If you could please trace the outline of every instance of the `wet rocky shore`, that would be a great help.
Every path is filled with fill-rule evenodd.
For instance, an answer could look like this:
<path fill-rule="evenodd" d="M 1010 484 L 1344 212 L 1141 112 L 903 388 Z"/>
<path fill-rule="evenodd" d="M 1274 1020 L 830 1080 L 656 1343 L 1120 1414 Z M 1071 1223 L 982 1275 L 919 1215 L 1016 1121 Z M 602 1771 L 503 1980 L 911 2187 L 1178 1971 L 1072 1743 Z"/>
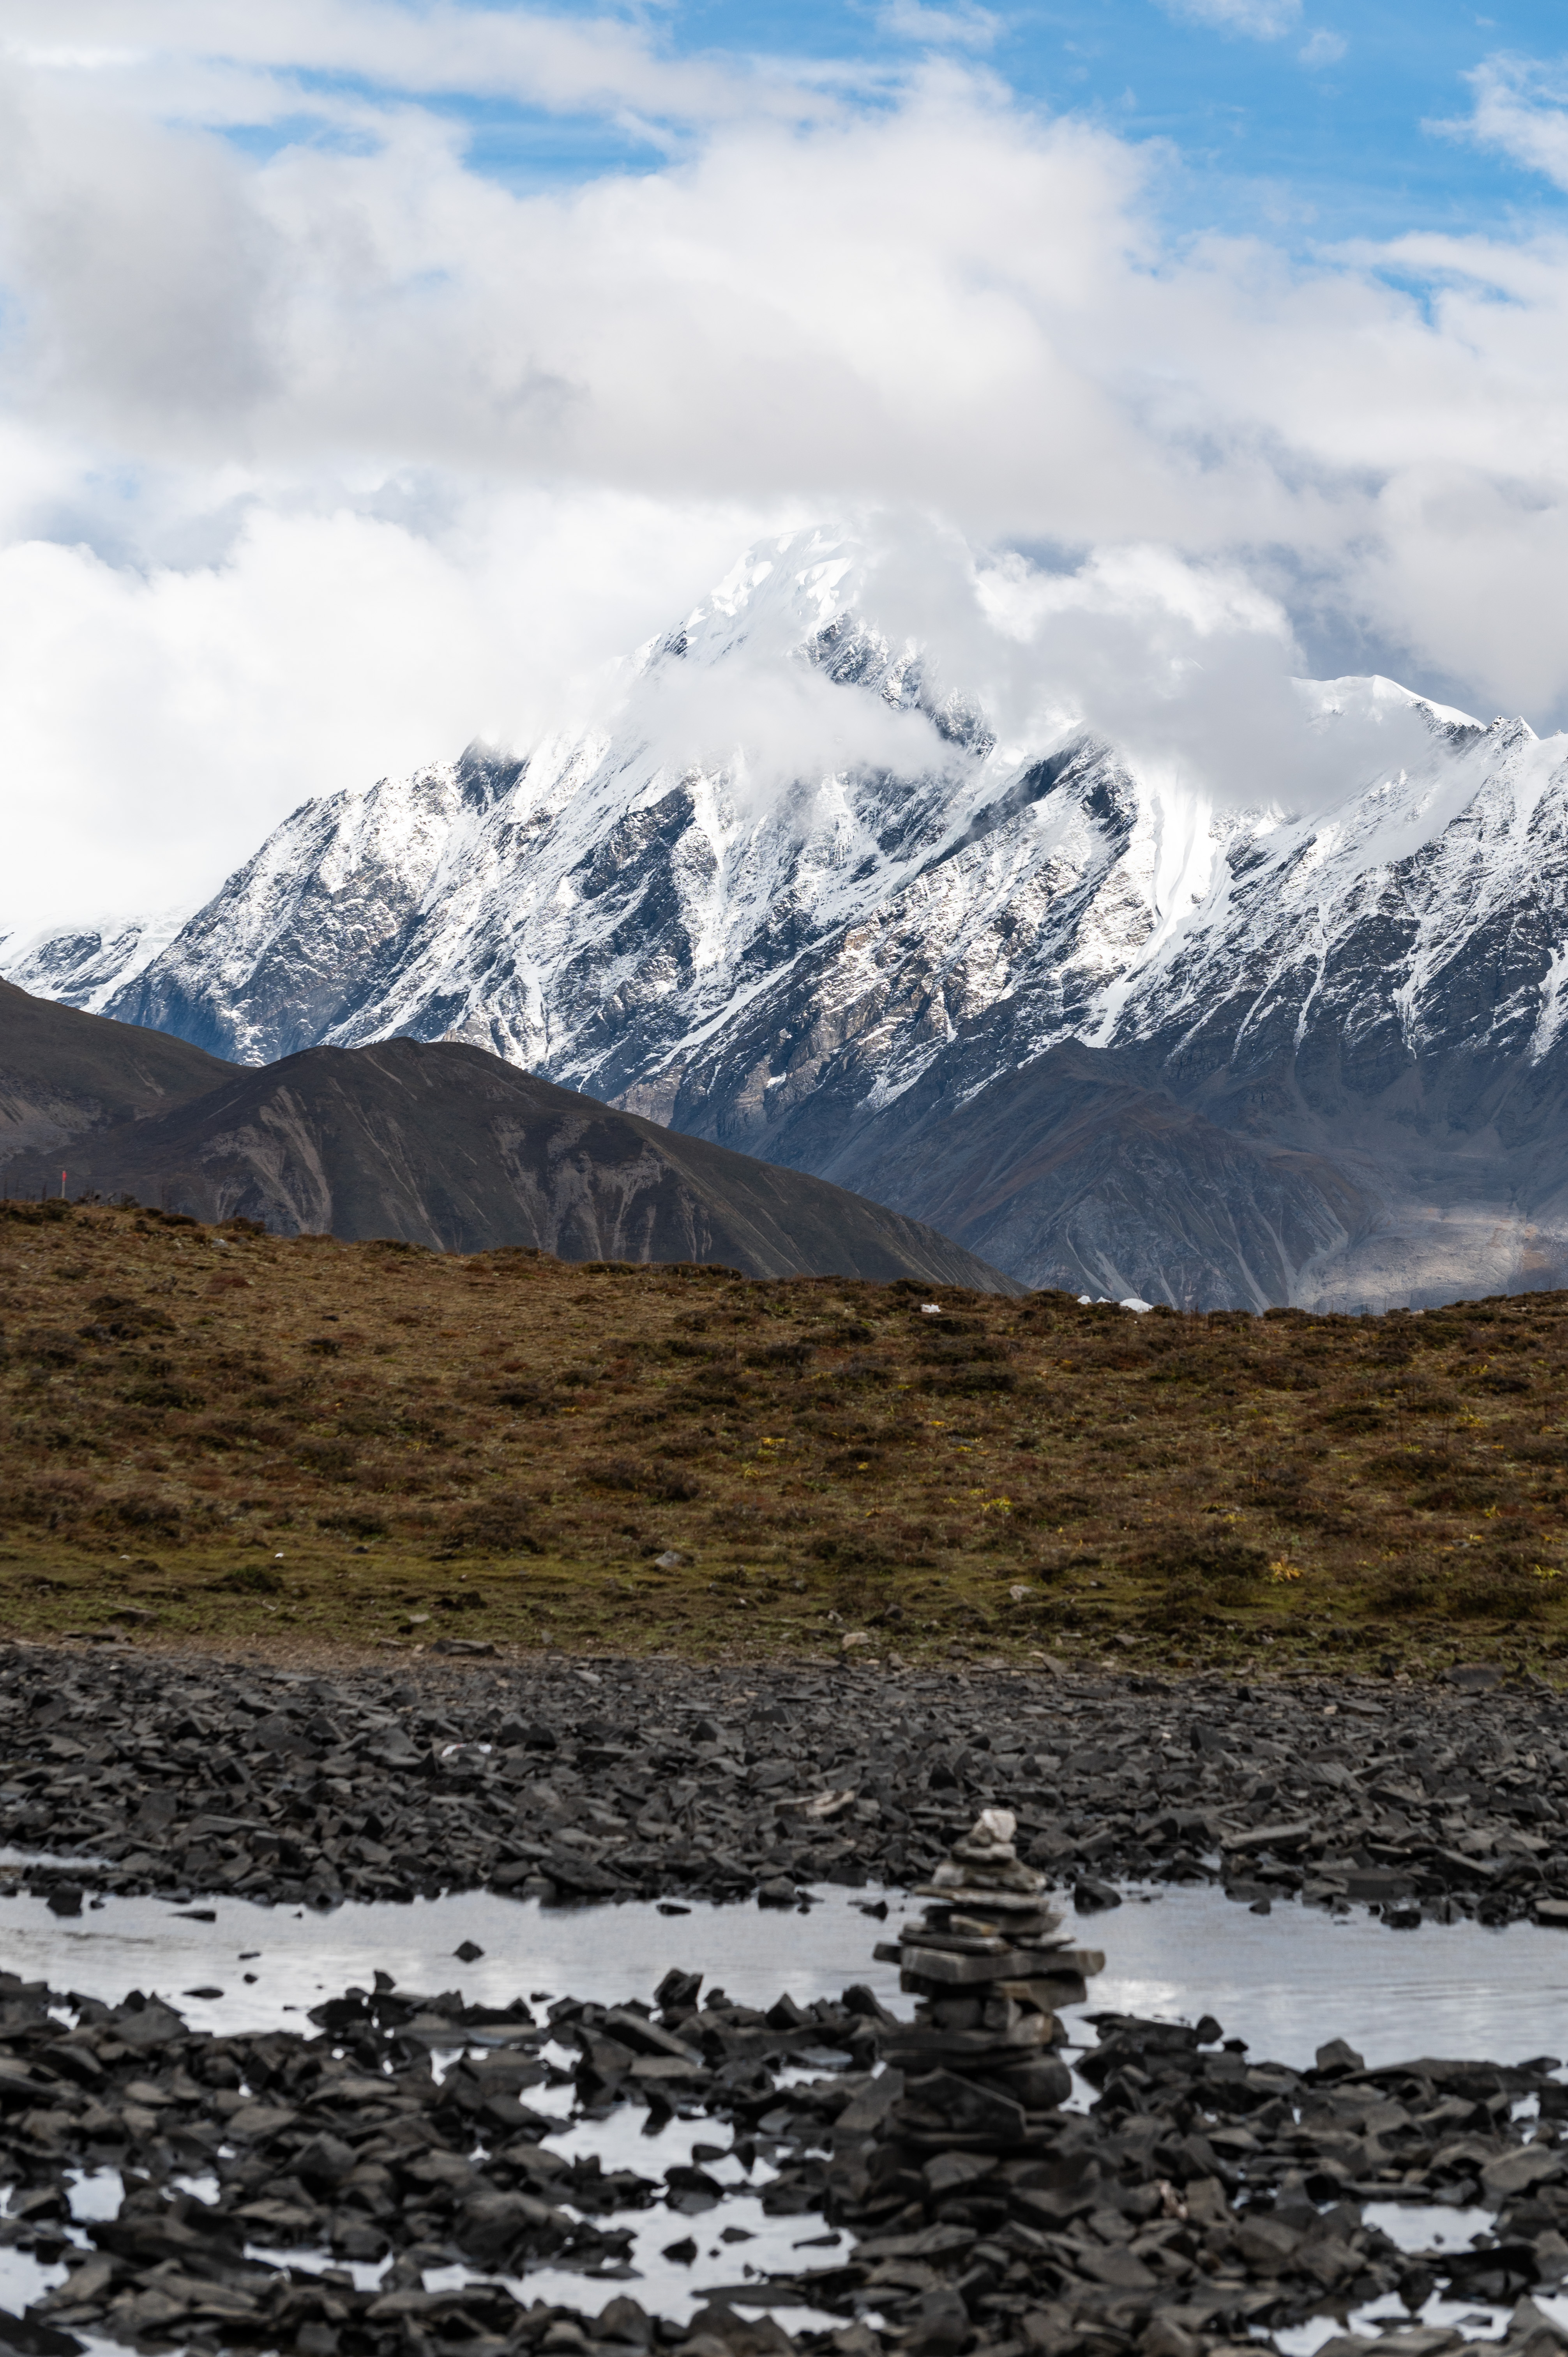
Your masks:
<path fill-rule="evenodd" d="M 1433 1687 L 1305 1679 L 1265 1684 L 1061 1674 L 897 1674 L 865 1668 L 719 1668 L 542 1658 L 515 1666 L 456 1656 L 332 1675 L 153 1656 L 132 1648 L 11 1646 L 0 1654 L 0 1842 L 100 1862 L 16 1869 L 31 1889 L 57 1891 L 226 1894 L 293 1905 L 400 1899 L 474 1886 L 565 1901 L 692 1895 L 789 1904 L 799 1884 L 916 1883 L 981 1807 L 1001 1803 L 1017 1813 L 1019 1856 L 1084 1904 L 1112 1903 L 1122 1879 L 1215 1880 L 1259 1908 L 1280 1897 L 1378 1908 L 1395 1925 L 1465 1917 L 1568 1922 L 1568 1703 L 1545 1684 L 1477 1668 Z"/>
<path fill-rule="evenodd" d="M 879 1883 L 910 1890 L 924 1915 L 894 1932 L 880 1901 L 866 1903 L 866 1957 L 897 1964 L 908 2000 L 895 2015 L 865 1982 L 805 2006 L 787 1996 L 792 1924 L 780 1914 L 778 2000 L 750 2007 L 705 1984 L 700 1952 L 646 2003 L 411 1994 L 384 1975 L 318 2004 L 299 2030 L 201 2031 L 161 1997 L 97 1998 L 0 1974 L 0 2245 L 65 2276 L 0 2331 L 0 2345 L 65 2357 L 89 2335 L 125 2347 L 301 2351 L 305 2357 L 587 2357 L 681 2348 L 695 2357 L 1195 2357 L 1377 2306 L 1400 2357 L 1438 2357 L 1468 2341 L 1542 2357 L 1568 2338 L 1535 2303 L 1568 2284 L 1568 2099 L 1554 2055 L 1518 2059 L 1500 2019 L 1492 2059 L 1423 2059 L 1371 2069 L 1341 2040 L 1304 2070 L 1255 2057 L 1209 2018 L 1190 2026 L 1092 2010 L 1093 1952 L 1066 1947 L 1048 1893 L 1110 1910 L 1124 1878 L 1217 1883 L 1259 1911 L 1280 1897 L 1380 1910 L 1389 1923 L 1568 1921 L 1567 1706 L 1547 1687 L 1477 1673 L 1435 1688 L 1133 1678 L 444 1660 L 340 1675 L 17 1645 L 0 1655 L 0 1838 L 50 1857 L 8 1869 L 67 1920 L 113 1895 L 233 1896 L 298 1908 L 479 1887 L 564 1903 L 702 1895 L 792 1909 L 807 1885 Z M 732 2251 L 734 2272 L 682 2322 L 639 2300 L 633 2230 L 653 2217 L 670 2266 Z M 768 2218 L 799 2222 L 789 2264 L 753 2264 L 725 2209 L 745 2192 Z M 1391 2233 L 1389 2204 L 1418 2220 L 1484 2212 L 1485 2232 Z M 115 2188 L 105 2216 L 81 2211 L 82 2179 Z M 564 2131 L 599 2123 L 609 2158 Z"/>
<path fill-rule="evenodd" d="M 985 1983 L 990 2017 L 966 2026 L 947 1996 L 897 2021 L 864 1985 L 809 2006 L 740 2007 L 689 1973 L 671 1972 L 651 2004 L 515 2003 L 495 2010 L 380 1983 L 323 2002 L 299 2033 L 199 2034 L 167 2004 L 134 1995 L 115 2006 L 0 1979 L 0 2173 L 13 2188 L 0 2244 L 67 2273 L 0 2341 L 64 2357 L 88 2334 L 148 2349 L 302 2351 L 309 2357 L 481 2357 L 481 2353 L 686 2351 L 690 2357 L 1194 2357 L 1380 2302 L 1398 2326 L 1375 2345 L 1412 2357 L 1460 2350 L 1469 2332 L 1415 2322 L 1434 2293 L 1464 2304 L 1491 2348 L 1547 2357 L 1562 2338 L 1535 2302 L 1568 2276 L 1568 2095 L 1547 2056 L 1515 2063 L 1422 2059 L 1371 2071 L 1343 2043 L 1297 2071 L 1248 2054 L 1210 2018 L 1190 2027 L 1106 2014 L 1071 2029 L 1036 2008 L 1099 1960 L 1047 1948 L 1034 2011 Z M 658 2245 L 678 2265 L 724 2246 L 734 2271 L 683 2323 L 649 2312 L 628 2259 L 629 2222 L 656 2213 Z M 1367 2212 L 1375 2202 L 1484 2212 L 1486 2232 L 1405 2248 Z M 650 2134 L 640 2167 L 557 2152 L 568 2113 L 578 2123 L 634 2119 Z M 725 2225 L 725 2203 L 742 2188 L 794 2227 L 787 2267 L 747 2266 L 748 2232 Z M 905 1928 L 906 1980 L 933 1989 L 932 1954 L 983 1956 L 986 1935 L 950 1909 L 944 1930 Z M 116 2172 L 113 2214 L 71 2222 L 76 2172 Z M 578 2297 L 535 2298 L 527 2276 L 542 2266 L 580 2275 Z M 701 2135 L 667 2164 L 653 2132 L 678 2117 Z"/>

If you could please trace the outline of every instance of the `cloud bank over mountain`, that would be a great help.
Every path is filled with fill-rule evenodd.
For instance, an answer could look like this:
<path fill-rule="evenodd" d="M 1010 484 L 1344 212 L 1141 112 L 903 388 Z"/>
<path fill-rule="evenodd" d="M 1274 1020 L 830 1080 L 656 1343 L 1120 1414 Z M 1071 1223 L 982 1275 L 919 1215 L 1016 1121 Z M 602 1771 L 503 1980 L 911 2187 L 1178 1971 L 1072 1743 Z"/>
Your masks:
<path fill-rule="evenodd" d="M 1138 759 L 1205 769 L 1216 794 L 1251 802 L 1261 716 L 1286 712 L 1294 672 L 1384 668 L 1438 695 L 1556 725 L 1568 712 L 1568 646 L 1558 622 L 1568 462 L 1560 433 L 1568 253 L 1557 213 L 1524 211 L 1512 236 L 1416 234 L 1305 252 L 1260 216 L 1252 236 L 1174 231 L 1165 200 L 1180 157 L 1010 85 L 1004 20 L 977 10 L 890 12 L 886 58 L 679 52 L 640 20 L 364 0 L 248 11 L 199 0 L 84 0 L 70 11 L 7 0 L 0 66 L 0 765 L 13 784 L 9 895 L 0 923 L 194 900 L 306 797 L 435 756 L 475 735 L 521 745 L 614 699 L 617 657 L 692 604 L 746 542 L 825 516 L 859 522 L 885 559 L 887 624 L 967 651 L 964 688 L 1019 735 L 1038 732 L 1040 695 L 1062 695 Z M 1564 147 L 1559 75 L 1507 59 L 1480 68 L 1457 138 L 1507 148 L 1549 194 Z M 485 109 L 506 104 L 552 125 L 601 125 L 607 160 L 550 181 L 499 178 L 483 161 Z M 779 775 L 803 757 L 875 759 L 809 690 L 767 712 Z M 947 535 L 981 554 L 971 574 L 898 562 Z M 1280 31 L 1268 10 L 1229 9 L 1233 33 Z"/>

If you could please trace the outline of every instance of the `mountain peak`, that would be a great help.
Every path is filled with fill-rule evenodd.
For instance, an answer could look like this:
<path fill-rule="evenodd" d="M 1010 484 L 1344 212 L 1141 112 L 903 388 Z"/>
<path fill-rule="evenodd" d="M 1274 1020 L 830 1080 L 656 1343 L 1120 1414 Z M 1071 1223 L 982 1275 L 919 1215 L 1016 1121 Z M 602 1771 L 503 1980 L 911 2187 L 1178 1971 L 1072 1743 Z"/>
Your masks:
<path fill-rule="evenodd" d="M 612 714 L 513 756 L 475 742 L 456 760 L 305 806 L 168 942 L 96 1003 L 243 1062 L 392 1037 L 462 1041 L 682 1130 L 831 1178 L 961 1229 L 965 1242 L 1027 1277 L 1067 1269 L 1077 1287 L 1111 1265 L 1142 1297 L 1316 1298 L 1450 1252 L 1423 1235 L 1402 1258 L 1368 1241 L 1404 1195 L 1413 1139 L 1542 1121 L 1550 1085 L 1507 1081 L 1559 1055 L 1559 951 L 1568 898 L 1568 748 L 1514 721 L 1488 726 L 1381 676 L 1302 683 L 1273 704 L 1240 795 L 1192 753 L 1171 761 L 1127 752 L 1052 687 L 1005 736 L 976 684 L 999 641 L 977 634 L 974 566 L 956 544 L 911 557 L 816 527 L 761 544 L 624 675 Z M 1529 1225 L 1489 1146 L 1444 1215 L 1484 1259 Z M 1040 1146 L 1025 1171 L 972 1167 L 961 1135 L 1005 1102 Z M 1032 1070 L 1116 1153 L 1085 1178 L 1045 1109 L 1015 1094 Z M 1051 1194 L 1069 1169 L 1145 1243 L 1063 1247 L 1077 1198 Z M 1207 1211 L 1173 1178 L 1125 1177 L 1165 1155 L 1212 1173 Z M 73 976 L 91 960 L 60 944 L 28 954 Z M 1149 1190 L 1187 1205 L 1179 1250 Z M 951 1209 L 954 1157 L 985 1213 Z M 1031 1225 L 1017 1192 L 1058 1207 Z"/>

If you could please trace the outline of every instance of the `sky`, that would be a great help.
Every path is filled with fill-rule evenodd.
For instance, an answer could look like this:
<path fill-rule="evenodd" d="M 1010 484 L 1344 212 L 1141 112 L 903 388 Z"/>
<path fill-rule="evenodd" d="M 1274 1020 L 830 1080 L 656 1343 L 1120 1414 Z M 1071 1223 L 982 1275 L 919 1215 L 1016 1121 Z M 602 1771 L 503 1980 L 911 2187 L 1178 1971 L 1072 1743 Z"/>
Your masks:
<path fill-rule="evenodd" d="M 6 819 L 0 928 L 37 930 L 193 906 L 302 800 L 452 755 L 475 737 L 520 748 L 602 704 L 616 660 L 686 611 L 754 540 L 811 524 L 850 528 L 867 544 L 950 552 L 931 630 L 961 629 L 1003 580 L 1059 698 L 1079 665 L 1113 726 L 1118 679 L 1139 715 L 1270 780 L 1266 737 L 1247 733 L 1290 674 L 1379 671 L 1484 716 L 1520 711 L 1542 732 L 1567 722 L 1568 18 L 1542 0 L 1477 9 L 1433 0 L 1084 0 L 989 7 L 971 0 L 660 0 L 546 8 L 492 0 L 0 0 L 0 785 Z"/>

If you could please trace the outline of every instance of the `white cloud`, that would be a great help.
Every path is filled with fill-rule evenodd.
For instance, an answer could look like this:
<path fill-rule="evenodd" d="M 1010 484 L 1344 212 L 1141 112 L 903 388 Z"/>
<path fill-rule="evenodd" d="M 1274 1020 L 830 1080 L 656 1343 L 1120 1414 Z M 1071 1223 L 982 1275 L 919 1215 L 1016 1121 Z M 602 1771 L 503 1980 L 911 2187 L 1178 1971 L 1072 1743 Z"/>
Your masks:
<path fill-rule="evenodd" d="M 1161 0 L 1171 16 L 1261 39 L 1279 38 L 1295 28 L 1301 15 L 1301 0 Z"/>
<path fill-rule="evenodd" d="M 1498 150 L 1530 170 L 1541 174 L 1561 188 L 1568 189 L 1568 59 L 1552 63 L 1501 55 L 1488 59 L 1468 77 L 1476 98 L 1473 112 L 1467 120 L 1444 123 L 1433 127 Z"/>
<path fill-rule="evenodd" d="M 1348 43 L 1340 34 L 1320 27 L 1314 30 L 1297 55 L 1300 62 L 1314 69 L 1337 63 L 1346 57 Z"/>
<path fill-rule="evenodd" d="M 975 697 L 997 727 L 1004 754 L 1028 755 L 1087 728 L 1118 746 L 1137 767 L 1199 789 L 1220 806 L 1305 810 L 1343 795 L 1347 763 L 1358 758 L 1342 727 L 1329 739 L 1305 730 L 1294 673 L 1301 661 L 1288 614 L 1235 564 L 1187 562 L 1167 547 L 1133 543 L 1101 549 L 1072 568 L 1048 569 L 1015 554 L 982 558 L 922 519 L 881 517 L 869 522 L 861 601 L 892 633 L 942 650 L 934 685 Z"/>
<path fill-rule="evenodd" d="M 605 670 L 657 619 L 683 609 L 725 565 L 756 516 L 593 492 L 548 498 L 499 489 L 420 530 L 352 511 L 294 512 L 255 504 L 219 564 L 148 570 L 109 565 L 82 547 L 16 540 L 0 553 L 0 773 L 5 777 L 7 859 L 0 925 L 27 929 L 103 909 L 140 911 L 191 902 L 247 856 L 278 818 L 309 797 L 454 754 L 472 737 L 521 744 L 602 700 Z"/>
<path fill-rule="evenodd" d="M 413 96 L 485 94 L 548 108 L 689 125 L 776 112 L 791 116 L 817 112 L 814 91 L 847 76 L 774 60 L 673 59 L 664 55 L 642 26 L 609 10 L 596 16 L 521 6 L 495 8 L 446 0 L 409 6 L 397 0 L 270 0 L 263 9 L 242 0 L 71 0 L 71 39 L 60 43 L 59 0 L 5 0 L 3 48 L 22 70 L 70 81 L 93 77 L 126 103 L 197 102 L 206 121 L 208 93 L 227 91 L 233 121 L 270 119 L 278 101 L 328 113 L 332 97 L 305 81 L 306 76 L 345 77 L 377 91 Z"/>
<path fill-rule="evenodd" d="M 1369 634 L 1412 683 L 1547 723 L 1568 709 L 1568 647 L 1556 622 L 1568 490 L 1560 392 L 1568 365 L 1568 243 L 1546 229 L 1502 240 L 1417 238 L 1293 264 L 1261 238 L 1166 245 L 1151 213 L 1152 156 L 1086 123 L 1035 115 L 988 74 L 929 57 L 862 108 L 836 70 L 668 58 L 639 22 L 373 0 L 72 0 L 71 55 L 61 61 L 56 5 L 5 0 L 0 102 L 0 775 L 27 781 L 7 819 L 12 922 L 107 897 L 161 905 L 204 886 L 305 794 L 451 752 L 475 732 L 524 737 L 589 692 L 598 665 L 681 613 L 757 533 L 808 518 L 879 514 L 895 547 L 930 524 L 962 548 L 1065 551 L 1036 570 L 1009 560 L 886 563 L 877 579 L 890 627 L 951 631 L 1010 726 L 1030 722 L 1030 696 L 1197 761 L 1241 784 L 1249 715 L 1281 708 L 1304 620 Z M 656 129 L 669 159 L 550 193 L 516 192 L 469 167 L 460 119 L 426 100 L 464 88 Z M 1551 78 L 1498 69 L 1477 90 L 1477 136 L 1555 136 Z M 822 707 L 773 713 L 780 742 L 821 737 Z M 981 615 L 981 588 L 1033 617 L 1013 639 Z M 1286 29 L 1259 7 L 1236 30 Z"/>
<path fill-rule="evenodd" d="M 1001 28 L 999 18 L 989 10 L 973 5 L 944 9 L 922 5 L 922 0 L 891 0 L 878 11 L 878 26 L 897 38 L 934 47 L 951 45 L 979 48 L 993 45 Z"/>

